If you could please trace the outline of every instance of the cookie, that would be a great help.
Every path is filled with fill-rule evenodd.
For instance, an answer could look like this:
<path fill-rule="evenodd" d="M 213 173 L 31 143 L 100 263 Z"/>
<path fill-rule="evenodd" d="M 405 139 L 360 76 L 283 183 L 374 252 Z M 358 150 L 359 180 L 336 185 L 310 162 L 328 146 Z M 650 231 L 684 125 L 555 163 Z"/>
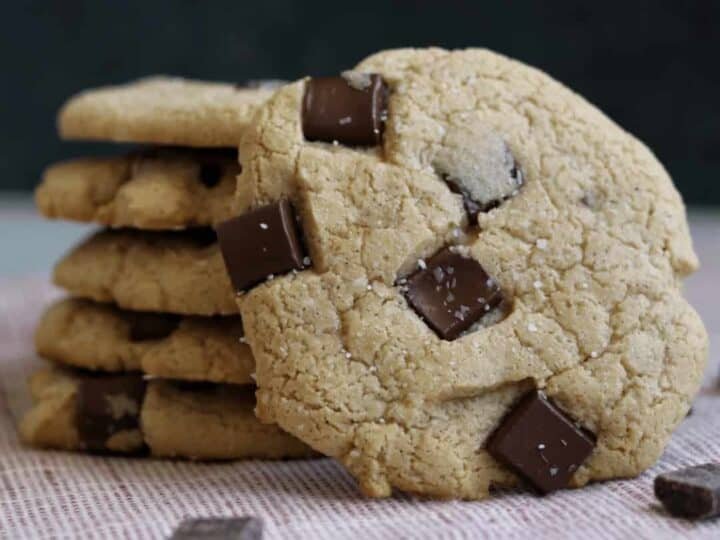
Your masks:
<path fill-rule="evenodd" d="M 649 150 L 584 100 L 542 72 L 487 50 L 403 50 L 379 53 L 339 77 L 302 80 L 282 88 L 260 108 L 239 146 L 242 169 L 237 194 L 254 202 L 250 218 L 218 227 L 222 247 L 251 232 L 258 236 L 256 250 L 223 250 L 243 294 L 238 300 L 246 334 L 257 364 L 258 416 L 280 426 L 318 450 L 343 462 L 370 496 L 389 496 L 393 488 L 434 496 L 479 499 L 489 496 L 491 486 L 512 486 L 521 478 L 543 492 L 610 478 L 634 476 L 653 464 L 687 411 L 699 385 L 707 351 L 707 336 L 700 319 L 681 294 L 681 280 L 697 267 L 682 202 L 665 170 Z M 261 212 L 277 216 L 288 203 L 297 217 L 299 233 L 266 229 L 253 218 Z M 310 267 L 294 263 L 294 234 L 302 239 Z M 272 279 L 256 284 L 257 278 L 236 268 L 273 268 Z"/>
<path fill-rule="evenodd" d="M 198 81 L 166 77 L 150 77 L 121 85 L 85 90 L 69 99 L 60 110 L 58 117 L 58 129 L 62 139 L 77 140 L 91 140 L 199 147 L 232 147 L 236 146 L 256 107 L 272 94 L 272 89 L 260 88 L 243 88 L 232 84 Z"/>
<path fill-rule="evenodd" d="M 124 156 L 76 159 L 55 164 L 47 168 L 35 193 L 36 206 L 44 217 L 96 223 L 115 228 L 126 227 L 149 230 L 167 230 L 212 226 L 233 216 L 233 195 L 239 169 L 236 150 L 197 150 L 173 148 L 151 148 Z"/>
<path fill-rule="evenodd" d="M 54 283 L 77 296 L 101 302 L 112 302 L 125 309 L 205 316 L 238 314 L 232 290 L 214 234 L 211 230 L 200 229 L 183 232 L 149 232 L 124 229 L 97 233 L 77 246 L 56 265 L 53 275 Z"/>
<path fill-rule="evenodd" d="M 207 384 L 203 385 L 182 384 L 159 380 L 144 381 L 140 375 L 91 375 L 53 369 L 38 371 L 29 383 L 35 404 L 20 422 L 20 432 L 24 441 L 31 446 L 66 450 L 120 453 L 135 453 L 147 450 L 152 456 L 206 460 L 221 460 L 251 458 L 271 459 L 308 457 L 314 454 L 308 447 L 275 426 L 262 424 L 253 416 L 254 398 L 252 387 Z"/>
<path fill-rule="evenodd" d="M 51 306 L 39 321 L 35 334 L 35 344 L 38 355 L 60 364 L 99 372 L 116 372 L 139 371 L 160 378 L 240 384 L 254 384 L 254 361 L 248 345 L 240 342 L 243 332 L 240 317 L 187 317 L 158 313 L 124 311 L 113 306 L 80 299 L 64 299 Z"/>

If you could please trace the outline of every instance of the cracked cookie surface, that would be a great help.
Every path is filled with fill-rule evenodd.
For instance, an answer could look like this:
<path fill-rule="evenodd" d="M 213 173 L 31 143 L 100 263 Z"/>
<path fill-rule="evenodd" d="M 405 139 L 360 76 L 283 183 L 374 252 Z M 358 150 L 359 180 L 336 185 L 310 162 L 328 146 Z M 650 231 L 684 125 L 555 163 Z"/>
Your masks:
<path fill-rule="evenodd" d="M 491 487 L 516 484 L 516 475 L 486 452 L 485 443 L 520 397 L 532 388 L 542 389 L 558 407 L 596 437 L 594 451 L 573 474 L 570 485 L 636 475 L 655 462 L 698 389 L 707 351 L 707 336 L 700 318 L 681 295 L 681 279 L 697 268 L 682 202 L 665 170 L 648 149 L 586 101 L 540 71 L 487 50 L 406 50 L 382 52 L 363 61 L 355 71 L 380 74 L 389 87 L 388 111 L 381 145 L 365 148 L 305 141 L 301 115 L 306 79 L 286 86 L 261 106 L 240 145 L 243 171 L 238 183 L 238 203 L 255 208 L 288 197 L 296 209 L 313 268 L 265 281 L 238 299 L 248 341 L 256 358 L 259 418 L 276 423 L 321 452 L 341 460 L 370 496 L 388 496 L 394 488 L 435 496 L 479 499 L 488 496 Z M 449 341 L 441 339 L 407 303 L 401 283 L 426 259 L 448 245 L 459 245 L 496 281 L 511 307 L 504 316 Z M 462 195 L 450 189 L 440 165 L 456 150 L 473 149 L 472 141 L 453 140 L 480 131 L 466 126 L 484 126 L 501 137 L 522 171 L 522 187 L 477 214 L 477 226 L 469 222 Z"/>
<path fill-rule="evenodd" d="M 140 410 L 132 413 L 140 415 L 138 428 L 117 433 L 107 441 L 107 451 L 115 453 L 137 453 L 146 445 L 152 456 L 204 460 L 304 458 L 314 456 L 314 451 L 276 426 L 261 424 L 253 414 L 254 400 L 252 388 L 230 385 L 200 384 L 181 384 L 158 380 L 150 380 Z M 81 376 L 77 372 L 57 369 L 44 369 L 31 376 L 30 388 L 34 404 L 20 422 L 20 431 L 23 442 L 37 447 L 76 451 L 86 450 L 78 425 L 77 401 Z"/>
<path fill-rule="evenodd" d="M 201 150 L 157 148 L 116 157 L 98 158 L 81 158 L 55 164 L 47 168 L 35 193 L 36 207 L 45 217 L 97 223 L 115 228 L 126 227 L 149 230 L 168 230 L 202 226 L 212 226 L 233 216 L 233 196 L 239 169 L 236 150 Z"/>
<path fill-rule="evenodd" d="M 39 322 L 35 334 L 35 344 L 38 355 L 63 365 L 103 372 L 141 371 L 146 374 L 161 378 L 239 384 L 254 384 L 254 360 L 248 346 L 238 341 L 243 332 L 240 317 L 182 317 L 170 318 L 168 327 L 155 335 L 137 336 L 143 330 L 142 326 L 158 326 L 157 322 L 147 320 L 147 315 L 122 310 L 113 306 L 80 299 L 63 299 L 49 308 Z M 161 323 L 169 318 L 167 314 L 150 314 Z"/>
<path fill-rule="evenodd" d="M 204 316 L 237 314 L 238 310 L 213 231 L 166 233 L 125 230 L 99 232 L 78 245 L 56 265 L 53 275 L 54 283 L 76 296 L 102 302 L 112 302 L 124 309 Z"/>
<path fill-rule="evenodd" d="M 262 88 L 242 88 L 232 84 L 200 81 L 160 76 L 142 79 L 125 84 L 85 90 L 70 98 L 63 106 L 58 115 L 58 129 L 62 138 L 67 139 L 141 143 L 198 147 L 232 147 L 236 146 L 255 109 L 271 94 L 273 90 Z"/>

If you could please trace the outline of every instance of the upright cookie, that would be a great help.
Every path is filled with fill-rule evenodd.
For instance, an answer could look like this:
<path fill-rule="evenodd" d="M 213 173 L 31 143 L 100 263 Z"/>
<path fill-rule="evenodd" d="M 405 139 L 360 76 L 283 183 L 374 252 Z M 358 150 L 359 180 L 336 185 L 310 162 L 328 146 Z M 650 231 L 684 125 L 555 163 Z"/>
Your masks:
<path fill-rule="evenodd" d="M 35 193 L 35 201 L 38 209 L 45 217 L 97 223 L 115 228 L 126 227 L 150 230 L 166 230 L 212 226 L 233 216 L 233 197 L 239 168 L 236 150 L 196 150 L 173 148 L 151 148 L 118 157 L 76 159 L 55 164 L 47 168 Z"/>
<path fill-rule="evenodd" d="M 255 109 L 272 93 L 272 89 L 258 88 L 242 88 L 237 85 L 166 77 L 150 77 L 122 85 L 85 90 L 69 99 L 63 106 L 58 117 L 58 129 L 63 139 L 95 140 L 200 147 L 231 147 L 236 146 Z"/>
<path fill-rule="evenodd" d="M 259 110 L 240 147 L 243 171 L 238 184 L 239 195 L 253 200 L 254 211 L 286 199 L 295 211 L 311 268 L 285 266 L 268 281 L 248 288 L 239 300 L 245 331 L 257 363 L 259 417 L 278 424 L 323 453 L 340 459 L 370 496 L 388 496 L 394 488 L 436 496 L 475 499 L 487 497 L 491 486 L 512 485 L 520 476 L 542 491 L 637 474 L 656 461 L 675 426 L 682 420 L 699 385 L 707 350 L 707 337 L 700 319 L 681 295 L 680 281 L 697 267 L 681 200 L 666 172 L 648 149 L 588 103 L 540 71 L 486 50 L 447 51 L 433 49 L 385 51 L 362 62 L 355 70 L 331 79 L 306 79 L 282 88 Z M 260 264 L 240 251 L 226 251 L 230 268 Z M 253 227 L 220 229 L 221 245 L 230 244 Z M 289 244 L 285 234 L 267 253 Z"/>
<path fill-rule="evenodd" d="M 105 231 L 95 234 L 77 246 L 56 265 L 53 276 L 54 283 L 77 296 L 101 302 L 112 302 L 125 309 L 205 316 L 238 314 L 232 290 L 213 231 L 200 229 L 191 232 L 165 233 L 127 230 Z"/>
<path fill-rule="evenodd" d="M 150 454 L 157 457 L 177 457 L 201 460 L 218 460 L 254 458 L 271 459 L 311 457 L 315 453 L 296 439 L 281 431 L 277 426 L 261 424 L 253 415 L 254 399 L 252 387 L 204 384 L 183 384 L 154 380 L 144 383 L 141 375 L 88 375 L 81 372 L 48 369 L 37 372 L 31 379 L 30 384 L 35 404 L 20 422 L 21 436 L 27 444 L 42 448 L 119 453 L 138 453 L 148 449 Z"/>
<path fill-rule="evenodd" d="M 40 356 L 61 364 L 95 371 L 110 372 L 141 371 L 146 374 L 161 378 L 240 384 L 254 384 L 254 361 L 248 346 L 240 341 L 243 332 L 240 317 L 182 317 L 169 314 L 125 311 L 108 304 L 100 304 L 80 299 L 63 299 L 49 308 L 39 322 L 35 334 L 36 350 Z"/>

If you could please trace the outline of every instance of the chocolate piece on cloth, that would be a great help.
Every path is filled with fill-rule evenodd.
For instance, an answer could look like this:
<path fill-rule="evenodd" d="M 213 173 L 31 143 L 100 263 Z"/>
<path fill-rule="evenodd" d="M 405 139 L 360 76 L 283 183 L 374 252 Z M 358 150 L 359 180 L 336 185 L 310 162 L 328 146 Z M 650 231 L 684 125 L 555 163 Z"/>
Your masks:
<path fill-rule="evenodd" d="M 106 375 L 96 376 L 88 374 L 81 377 L 78 385 L 76 407 L 76 423 L 80 440 L 84 448 L 90 451 L 103 452 L 111 451 L 113 446 L 111 439 L 116 436 L 131 435 L 140 430 L 139 419 L 146 388 L 146 383 L 141 374 Z M 142 443 L 138 441 L 138 451 L 143 449 Z M 140 437 L 134 436 L 132 440 L 142 441 Z"/>
<path fill-rule="evenodd" d="M 122 316 L 127 320 L 130 326 L 129 333 L 129 339 L 133 342 L 137 342 L 162 339 L 168 336 L 179 327 L 181 318 L 177 315 L 166 313 L 140 312 L 122 312 Z"/>
<path fill-rule="evenodd" d="M 468 257 L 452 248 L 445 248 L 426 261 L 420 261 L 421 268 L 407 279 L 406 297 L 413 308 L 440 337 L 446 340 L 454 340 L 463 332 L 469 328 L 491 309 L 502 301 L 502 294 L 498 286 L 475 259 Z"/>
<path fill-rule="evenodd" d="M 505 418 L 489 438 L 486 445 L 488 451 L 494 458 L 508 466 L 528 481 L 543 494 L 567 487 L 573 474 L 591 453 L 596 443 L 590 434 L 578 426 L 553 404 L 549 401 L 543 392 L 534 390 L 524 396 Z"/>
<path fill-rule="evenodd" d="M 263 523 L 261 519 L 253 517 L 244 517 L 240 518 L 196 518 L 184 520 L 173 533 L 169 540 L 260 540 L 263 535 Z"/>
<path fill-rule="evenodd" d="M 654 483 L 654 491 L 656 496 L 671 515 L 694 519 L 705 519 L 720 515 L 720 464 L 714 463 L 708 463 L 689 467 L 662 474 L 656 477 Z"/>
<path fill-rule="evenodd" d="M 304 137 L 310 141 L 338 142 L 349 146 L 373 146 L 381 143 L 387 111 L 387 87 L 380 75 L 354 72 L 344 72 L 342 76 L 332 77 L 312 78 L 307 81 L 302 107 L 302 124 Z"/>
<path fill-rule="evenodd" d="M 288 200 L 283 199 L 278 202 L 252 210 L 242 215 L 219 224 L 216 229 L 223 258 L 233 286 L 238 293 L 277 275 L 286 273 L 294 269 L 303 269 L 305 252 L 302 245 L 294 212 Z"/>

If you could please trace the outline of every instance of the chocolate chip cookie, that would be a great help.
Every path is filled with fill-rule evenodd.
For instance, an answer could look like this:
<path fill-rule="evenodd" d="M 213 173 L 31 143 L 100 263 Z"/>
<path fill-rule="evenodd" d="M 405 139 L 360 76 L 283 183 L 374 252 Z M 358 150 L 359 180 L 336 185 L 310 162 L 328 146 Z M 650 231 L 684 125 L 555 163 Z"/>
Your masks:
<path fill-rule="evenodd" d="M 262 424 L 253 415 L 254 399 L 252 387 L 226 385 L 175 383 L 158 380 L 146 381 L 140 374 L 102 375 L 54 369 L 38 371 L 31 379 L 31 390 L 35 403 L 22 420 L 20 426 L 21 436 L 26 443 L 36 447 L 122 454 L 147 452 L 156 457 L 178 457 L 201 460 L 220 460 L 250 458 L 272 459 L 309 457 L 314 454 L 308 447 L 275 426 Z"/>
<path fill-rule="evenodd" d="M 55 164 L 47 168 L 35 194 L 37 208 L 45 217 L 95 223 L 115 228 L 126 227 L 147 230 L 169 230 L 212 226 L 233 216 L 233 195 L 239 168 L 236 149 L 202 150 L 175 148 L 153 147 L 123 156 L 76 159 Z"/>
<path fill-rule="evenodd" d="M 254 384 L 254 360 L 248 346 L 241 342 L 243 333 L 241 321 L 238 316 L 222 317 L 191 317 L 160 313 L 122 310 L 111 305 L 74 298 L 61 300 L 48 309 L 39 322 L 35 334 L 36 351 L 41 356 L 62 365 L 102 372 L 117 372 L 138 371 L 159 378 L 241 384 Z"/>
<path fill-rule="evenodd" d="M 283 87 L 260 108 L 239 147 L 242 169 L 237 197 L 253 203 L 249 212 L 218 228 L 221 246 L 236 288 L 247 339 L 256 358 L 259 418 L 276 423 L 316 449 L 343 462 L 370 496 L 389 496 L 393 488 L 434 496 L 481 499 L 495 486 L 510 486 L 522 479 L 543 492 L 600 480 L 637 475 L 656 461 L 699 387 L 708 341 L 701 319 L 682 296 L 680 281 L 697 267 L 681 199 L 661 164 L 646 147 L 579 96 L 539 70 L 486 50 L 405 49 L 378 53 L 337 77 L 307 78 Z M 253 249 L 233 249 L 239 238 L 255 235 Z"/>
<path fill-rule="evenodd" d="M 272 93 L 272 89 L 262 87 L 246 88 L 232 84 L 198 81 L 178 78 L 155 76 L 121 85 L 86 90 L 72 97 L 63 105 L 58 118 L 58 128 L 62 139 L 92 140 L 200 147 L 235 147 L 256 108 Z"/>

